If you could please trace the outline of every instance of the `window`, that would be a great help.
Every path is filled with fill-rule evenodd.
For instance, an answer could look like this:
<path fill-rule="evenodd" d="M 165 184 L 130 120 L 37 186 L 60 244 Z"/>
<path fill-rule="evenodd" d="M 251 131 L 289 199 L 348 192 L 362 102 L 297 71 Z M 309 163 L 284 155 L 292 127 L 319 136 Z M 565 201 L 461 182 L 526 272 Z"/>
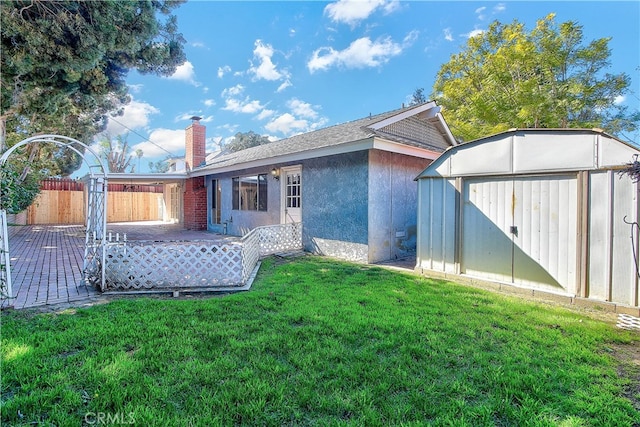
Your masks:
<path fill-rule="evenodd" d="M 211 182 L 211 224 L 220 224 L 221 216 L 221 188 L 218 180 L 214 178 Z"/>
<path fill-rule="evenodd" d="M 261 211 L 267 211 L 267 174 L 232 178 L 232 210 L 238 210 Z"/>

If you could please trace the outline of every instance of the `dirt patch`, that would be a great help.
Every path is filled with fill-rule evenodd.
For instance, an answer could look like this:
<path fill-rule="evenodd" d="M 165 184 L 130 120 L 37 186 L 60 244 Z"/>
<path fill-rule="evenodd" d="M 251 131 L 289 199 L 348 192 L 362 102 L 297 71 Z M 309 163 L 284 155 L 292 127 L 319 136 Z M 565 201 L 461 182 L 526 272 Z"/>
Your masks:
<path fill-rule="evenodd" d="M 630 400 L 635 409 L 640 412 L 640 341 L 636 341 L 629 344 L 617 344 L 612 346 L 612 354 L 619 363 L 617 371 L 619 376 L 627 380 L 628 384 L 624 387 L 623 396 Z"/>

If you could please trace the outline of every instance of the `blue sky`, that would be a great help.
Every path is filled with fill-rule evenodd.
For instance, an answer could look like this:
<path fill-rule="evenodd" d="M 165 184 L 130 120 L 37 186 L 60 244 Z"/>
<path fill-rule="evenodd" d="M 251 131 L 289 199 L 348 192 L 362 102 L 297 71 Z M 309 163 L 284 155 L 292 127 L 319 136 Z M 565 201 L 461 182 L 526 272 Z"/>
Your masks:
<path fill-rule="evenodd" d="M 422 87 L 429 96 L 439 67 L 463 47 L 469 37 L 486 29 L 493 20 L 509 23 L 516 19 L 532 30 L 536 21 L 551 13 L 556 13 L 556 22 L 575 21 L 583 26 L 585 41 L 609 36 L 612 51 L 610 73 L 626 72 L 632 79 L 632 92 L 620 101 L 635 109 L 640 108 L 640 2 L 541 2 L 511 2 L 362 0 L 353 2 L 287 1 L 233 2 L 211 1 L 190 1 L 177 8 L 179 31 L 185 36 L 187 61 L 169 78 L 130 73 L 128 79 L 132 101 L 125 109 L 124 114 L 110 121 L 108 129 L 111 135 L 127 134 L 130 144 L 144 152 L 139 171 L 148 172 L 147 163 L 169 155 L 184 155 L 184 130 L 193 115 L 200 116 L 207 127 L 208 149 L 213 150 L 239 132 L 251 131 L 277 139 L 395 109 L 408 102 L 415 89 Z M 637 134 L 626 137 L 639 143 Z"/>

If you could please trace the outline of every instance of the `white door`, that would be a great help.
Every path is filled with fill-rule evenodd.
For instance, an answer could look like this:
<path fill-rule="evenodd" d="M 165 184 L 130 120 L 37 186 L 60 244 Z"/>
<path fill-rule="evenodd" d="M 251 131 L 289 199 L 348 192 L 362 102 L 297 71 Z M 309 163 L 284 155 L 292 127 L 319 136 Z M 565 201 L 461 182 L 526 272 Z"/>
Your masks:
<path fill-rule="evenodd" d="M 302 196 L 301 191 L 302 187 L 301 182 L 301 166 L 297 166 L 293 167 L 281 168 L 282 190 L 282 223 L 299 223 L 302 219 Z"/>

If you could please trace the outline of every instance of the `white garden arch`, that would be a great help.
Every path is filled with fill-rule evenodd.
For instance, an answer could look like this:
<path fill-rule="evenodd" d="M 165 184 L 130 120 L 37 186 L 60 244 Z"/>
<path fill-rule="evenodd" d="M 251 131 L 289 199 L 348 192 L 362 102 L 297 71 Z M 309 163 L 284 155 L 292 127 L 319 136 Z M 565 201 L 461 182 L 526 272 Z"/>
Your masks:
<path fill-rule="evenodd" d="M 5 151 L 0 158 L 0 169 L 4 167 L 7 160 L 14 151 L 23 146 L 34 143 L 52 143 L 60 147 L 71 149 L 82 157 L 84 163 L 88 168 L 87 199 L 85 249 L 82 276 L 85 283 L 98 287 L 102 292 L 105 282 L 105 275 L 104 271 L 105 259 L 107 184 L 107 172 L 98 154 L 86 144 L 69 137 L 58 135 L 37 135 L 23 140 Z M 0 200 L 0 291 L 2 298 L 14 298 L 12 286 L 6 211 Z M 87 157 L 88 152 L 94 157 L 91 163 Z M 84 149 L 84 152 L 77 148 L 78 146 Z M 0 181 L 0 191 L 2 186 Z"/>

